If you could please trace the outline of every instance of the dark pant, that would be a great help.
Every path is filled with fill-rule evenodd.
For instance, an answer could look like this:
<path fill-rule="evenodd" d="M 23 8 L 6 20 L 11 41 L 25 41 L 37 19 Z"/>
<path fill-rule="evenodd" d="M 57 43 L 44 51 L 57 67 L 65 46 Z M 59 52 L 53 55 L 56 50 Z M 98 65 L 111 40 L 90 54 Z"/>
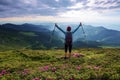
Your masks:
<path fill-rule="evenodd" d="M 65 44 L 65 52 L 67 53 L 68 48 L 69 49 L 69 53 L 71 53 L 72 48 L 72 44 Z"/>

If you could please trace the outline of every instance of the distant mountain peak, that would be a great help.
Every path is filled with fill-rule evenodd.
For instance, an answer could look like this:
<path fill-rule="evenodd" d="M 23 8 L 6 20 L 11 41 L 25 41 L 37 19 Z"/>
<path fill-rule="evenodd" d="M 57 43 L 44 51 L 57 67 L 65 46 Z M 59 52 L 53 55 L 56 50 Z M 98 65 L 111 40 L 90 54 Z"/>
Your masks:
<path fill-rule="evenodd" d="M 1 25 L 14 25 L 16 24 L 8 23 L 6 23 L 4 24 Z"/>
<path fill-rule="evenodd" d="M 44 25 L 37 25 L 26 23 L 19 25 L 14 24 L 10 23 L 7 23 L 2 25 L 4 27 L 13 29 L 21 31 L 27 31 L 40 32 L 48 32 L 50 31 L 46 28 L 45 27 Z"/>

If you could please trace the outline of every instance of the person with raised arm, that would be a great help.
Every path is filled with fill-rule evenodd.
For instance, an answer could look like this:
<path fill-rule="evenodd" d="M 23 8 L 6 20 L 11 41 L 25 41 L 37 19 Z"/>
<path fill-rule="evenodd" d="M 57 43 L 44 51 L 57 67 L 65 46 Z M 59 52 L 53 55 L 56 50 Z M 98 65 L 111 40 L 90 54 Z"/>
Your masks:
<path fill-rule="evenodd" d="M 78 30 L 81 25 L 82 27 L 82 23 L 80 22 L 79 26 L 73 31 L 71 31 L 71 27 L 69 25 L 66 30 L 67 31 L 62 30 L 55 22 L 55 27 L 56 27 L 62 32 L 65 34 L 65 48 L 64 46 L 65 51 L 65 55 L 64 59 L 67 59 L 67 52 L 69 48 L 69 59 L 71 57 L 72 47 L 72 43 L 73 39 L 72 35 Z"/>

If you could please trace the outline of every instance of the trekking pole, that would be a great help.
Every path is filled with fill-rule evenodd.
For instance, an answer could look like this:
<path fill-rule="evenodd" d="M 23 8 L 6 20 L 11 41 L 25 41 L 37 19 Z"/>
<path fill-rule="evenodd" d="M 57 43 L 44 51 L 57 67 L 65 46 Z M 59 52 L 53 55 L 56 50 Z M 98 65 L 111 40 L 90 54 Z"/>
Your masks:
<path fill-rule="evenodd" d="M 80 25 L 82 29 L 84 36 L 85 42 L 88 43 L 86 38 L 86 34 L 82 24 L 80 21 Z"/>
<path fill-rule="evenodd" d="M 82 23 L 80 21 L 80 25 L 82 29 L 85 39 L 86 38 L 86 34 L 83 27 Z"/>
<path fill-rule="evenodd" d="M 53 35 L 54 35 L 55 29 L 55 25 L 50 38 L 50 43 L 51 43 Z"/>

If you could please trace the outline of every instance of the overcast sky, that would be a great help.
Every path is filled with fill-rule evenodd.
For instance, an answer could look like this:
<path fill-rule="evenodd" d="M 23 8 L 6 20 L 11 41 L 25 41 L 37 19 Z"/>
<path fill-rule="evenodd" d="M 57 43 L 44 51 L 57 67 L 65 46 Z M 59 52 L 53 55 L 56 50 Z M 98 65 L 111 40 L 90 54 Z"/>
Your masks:
<path fill-rule="evenodd" d="M 43 21 L 54 22 L 79 22 L 81 21 L 88 24 L 96 24 L 101 25 L 99 24 L 112 25 L 120 25 L 120 0 L 0 0 L 0 23 L 11 22 L 39 22 Z"/>

